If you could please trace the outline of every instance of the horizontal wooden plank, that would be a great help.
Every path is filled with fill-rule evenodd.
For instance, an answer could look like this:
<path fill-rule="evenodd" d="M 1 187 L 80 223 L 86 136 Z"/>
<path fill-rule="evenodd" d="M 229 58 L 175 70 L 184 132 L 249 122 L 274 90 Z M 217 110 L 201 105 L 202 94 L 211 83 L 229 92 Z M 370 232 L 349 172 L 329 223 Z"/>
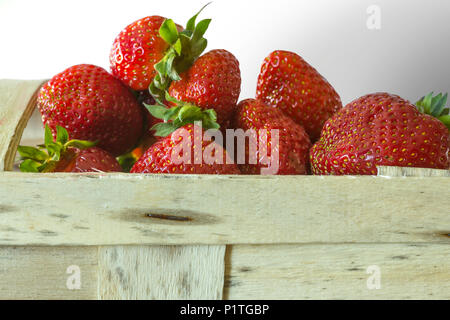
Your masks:
<path fill-rule="evenodd" d="M 91 247 L 9 247 L 0 247 L 0 299 L 97 299 L 97 247 Z"/>
<path fill-rule="evenodd" d="M 9 299 L 86 299 L 90 300 L 101 299 L 222 299 L 224 276 L 224 256 L 225 248 L 221 246 L 168 246 L 84 247 L 18 247 L 0 246 L 0 300 Z M 73 279 L 75 272 L 79 272 L 79 284 Z"/>
<path fill-rule="evenodd" d="M 410 244 L 300 244 L 278 245 L 236 245 L 227 247 L 225 277 L 224 299 L 428 299 L 450 299 L 450 245 L 442 244 L 408 243 Z M 0 247 L 0 299 L 96 299 L 98 279 L 97 247 Z M 66 280 L 74 274 L 67 273 L 67 268 L 74 265 L 79 266 L 81 275 L 80 289 L 68 289 Z M 368 278 L 376 276 L 375 267 L 379 267 L 380 289 L 376 289 L 376 281 L 369 281 L 371 287 L 367 286 Z M 177 264 L 180 271 L 184 266 Z M 176 268 L 176 265 L 164 267 Z"/>
<path fill-rule="evenodd" d="M 329 245 L 313 244 L 311 245 L 241 245 L 228 247 L 226 259 L 226 270 L 224 299 L 401 299 L 450 299 L 450 245 L 444 244 L 355 244 Z"/>
<path fill-rule="evenodd" d="M 7 172 L 0 174 L 0 245 L 110 245 L 133 244 L 230 244 L 378 242 L 450 242 L 449 190 L 450 180 L 446 177 L 376 177 L 276 176 L 272 177 L 254 176 L 205 176 L 106 174 L 27 174 Z"/>

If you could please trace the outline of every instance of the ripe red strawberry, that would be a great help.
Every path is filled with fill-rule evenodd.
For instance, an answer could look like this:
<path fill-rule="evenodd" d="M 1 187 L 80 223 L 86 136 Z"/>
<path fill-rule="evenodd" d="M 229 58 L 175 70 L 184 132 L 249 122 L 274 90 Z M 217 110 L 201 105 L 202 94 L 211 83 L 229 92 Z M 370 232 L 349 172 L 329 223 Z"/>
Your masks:
<path fill-rule="evenodd" d="M 57 126 L 57 136 L 56 141 L 53 141 L 50 128 L 46 125 L 46 130 L 45 145 L 38 148 L 23 146 L 19 146 L 18 151 L 24 161 L 21 163 L 20 168 L 22 172 L 118 172 L 123 171 L 115 158 L 108 152 L 97 147 L 94 147 L 95 143 L 81 140 L 68 140 L 68 133 L 64 128 Z"/>
<path fill-rule="evenodd" d="M 129 89 L 105 70 L 97 66 L 84 64 L 71 67 L 55 76 L 42 87 L 38 96 L 38 106 L 42 116 L 43 123 L 49 125 L 54 132 L 57 125 L 64 127 L 68 130 L 72 138 L 93 141 L 98 141 L 98 146 L 116 156 L 126 152 L 136 144 L 143 130 L 143 110 Z"/>
<path fill-rule="evenodd" d="M 196 105 L 202 109 L 214 109 L 217 115 L 217 121 L 223 129 L 229 128 L 240 92 L 241 84 L 241 78 L 238 60 L 229 52 L 225 50 L 212 50 L 197 59 L 188 71 L 180 74 L 181 80 L 172 83 L 169 89 L 169 95 L 178 100 Z"/>
<path fill-rule="evenodd" d="M 208 42 L 203 36 L 212 20 L 206 19 L 196 24 L 196 18 L 204 7 L 186 23 L 186 29 L 176 24 L 172 20 L 157 16 L 149 16 L 136 21 L 126 27 L 115 39 L 110 55 L 111 70 L 113 74 L 131 88 L 138 91 L 149 89 L 156 102 L 163 103 L 164 94 L 172 81 L 180 80 L 179 74 L 187 70 L 206 48 Z"/>
<path fill-rule="evenodd" d="M 194 130 L 195 126 L 192 123 L 177 130 L 169 136 L 159 141 L 150 147 L 146 152 L 135 164 L 131 170 L 131 173 L 152 173 L 197 174 L 241 174 L 236 164 L 227 164 L 227 153 L 220 145 L 214 142 L 204 140 L 200 141 L 203 131 L 200 127 L 196 127 L 200 135 L 194 135 Z M 204 157 L 204 153 L 216 155 L 222 159 L 222 164 L 215 162 L 210 162 Z M 186 144 L 186 150 L 178 148 L 182 141 L 191 141 Z M 202 150 L 202 161 L 201 162 L 196 150 Z M 183 140 L 183 133 L 185 134 L 185 140 Z"/>
<path fill-rule="evenodd" d="M 245 174 L 260 174 L 262 168 L 266 168 L 267 164 L 262 163 L 263 156 L 267 154 L 267 158 L 271 160 L 270 167 L 278 166 L 278 172 L 275 174 L 282 175 L 307 174 L 309 163 L 309 151 L 311 144 L 309 137 L 302 126 L 297 124 L 280 110 L 269 106 L 260 101 L 252 99 L 248 99 L 239 103 L 235 121 L 235 127 L 243 129 L 245 131 L 249 129 L 267 129 L 267 143 L 262 145 L 262 148 L 258 147 L 253 157 L 259 161 L 253 165 L 249 163 L 251 155 L 248 143 L 246 146 L 246 160 L 245 164 L 239 164 L 240 171 Z M 272 139 L 271 129 L 278 129 L 278 142 Z M 276 155 L 271 159 L 272 153 L 271 149 L 278 151 L 278 165 L 275 164 L 271 161 L 276 161 Z M 258 134 L 258 138 L 261 139 L 261 134 Z"/>
<path fill-rule="evenodd" d="M 110 55 L 110 61 L 112 74 L 118 78 L 128 86 L 135 90 L 146 90 L 155 77 L 156 73 L 153 65 L 162 60 L 170 46 L 159 34 L 160 27 L 167 18 L 159 16 L 148 16 L 132 23 L 119 33 L 113 44 Z M 182 27 L 177 25 L 178 31 L 182 31 Z"/>
<path fill-rule="evenodd" d="M 282 51 L 273 51 L 265 60 L 262 66 L 258 79 L 256 97 L 271 106 L 279 108 L 298 123 L 303 126 L 313 142 L 318 139 L 324 122 L 339 109 L 343 107 L 339 96 L 331 85 L 310 65 L 298 55 L 292 52 Z"/>
<path fill-rule="evenodd" d="M 129 172 L 134 164 L 152 144 L 156 142 L 157 138 L 160 138 L 154 136 L 154 132 L 150 129 L 157 123 L 158 119 L 154 118 L 149 112 L 144 111 L 144 132 L 134 149 L 129 152 L 118 157 L 117 159 L 122 168 L 124 172 Z M 156 103 L 148 89 L 143 91 L 137 91 L 136 94 L 138 102 L 142 107 L 145 110 L 145 105 L 153 105 Z"/>
<path fill-rule="evenodd" d="M 121 172 L 122 169 L 116 159 L 109 153 L 97 147 L 92 147 L 92 148 L 81 150 L 71 150 L 71 153 L 66 156 L 73 158 L 68 162 L 66 166 L 62 167 L 58 165 L 53 172 Z M 69 159 L 65 159 L 66 161 Z"/>
<path fill-rule="evenodd" d="M 435 117 L 440 117 L 445 118 L 444 109 L 446 97 L 441 95 L 435 98 L 430 95 L 421 103 L 423 111 L 428 112 L 434 116 L 423 113 L 412 104 L 398 96 L 385 93 L 377 93 L 364 96 L 348 104 L 325 123 L 320 140 L 313 147 L 310 152 L 312 170 L 314 174 L 334 174 L 375 175 L 377 172 L 376 165 L 449 169 L 449 132 L 445 125 Z"/>

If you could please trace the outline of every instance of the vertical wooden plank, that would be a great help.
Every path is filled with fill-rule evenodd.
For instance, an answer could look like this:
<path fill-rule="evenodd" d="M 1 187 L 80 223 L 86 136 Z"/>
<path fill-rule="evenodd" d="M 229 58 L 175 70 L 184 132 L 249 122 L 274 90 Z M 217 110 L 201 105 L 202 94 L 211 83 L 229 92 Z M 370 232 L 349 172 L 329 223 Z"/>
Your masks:
<path fill-rule="evenodd" d="M 122 299 L 126 300 L 145 299 L 177 299 L 182 300 L 195 299 L 203 299 L 207 300 L 222 299 L 224 280 L 224 263 L 225 245 L 213 246 L 202 245 L 200 246 L 123 246 L 99 247 L 99 257 L 98 298 L 110 300 Z"/>
<path fill-rule="evenodd" d="M 15 80 L 1 80 L 0 83 L 0 171 L 8 171 L 12 170 L 14 160 L 16 151 L 23 132 L 32 113 L 35 108 L 37 94 L 38 90 L 43 82 L 42 80 L 27 81 Z"/>

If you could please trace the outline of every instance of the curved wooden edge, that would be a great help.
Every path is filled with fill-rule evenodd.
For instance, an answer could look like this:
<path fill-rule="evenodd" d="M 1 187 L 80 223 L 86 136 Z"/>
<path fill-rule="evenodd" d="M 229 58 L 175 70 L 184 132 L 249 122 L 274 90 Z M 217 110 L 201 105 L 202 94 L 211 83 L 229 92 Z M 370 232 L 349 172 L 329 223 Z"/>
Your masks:
<path fill-rule="evenodd" d="M 18 145 L 21 139 L 24 130 L 29 120 L 36 105 L 36 101 L 38 92 L 45 80 L 31 80 L 27 81 L 19 80 L 0 80 L 0 171 L 12 171 L 13 164 Z"/>

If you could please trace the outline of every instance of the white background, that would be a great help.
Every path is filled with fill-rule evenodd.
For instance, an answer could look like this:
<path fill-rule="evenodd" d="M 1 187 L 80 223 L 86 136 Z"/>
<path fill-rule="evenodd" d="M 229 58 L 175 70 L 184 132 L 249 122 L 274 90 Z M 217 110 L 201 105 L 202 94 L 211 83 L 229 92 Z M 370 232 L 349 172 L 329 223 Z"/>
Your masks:
<path fill-rule="evenodd" d="M 202 13 L 201 18 L 214 18 L 206 37 L 210 40 L 208 49 L 223 48 L 235 54 L 240 61 L 243 81 L 241 99 L 254 96 L 257 75 L 262 61 L 267 54 L 276 49 L 292 50 L 301 55 L 334 85 L 345 103 L 364 94 L 379 91 L 387 91 L 414 100 L 429 91 L 450 91 L 450 48 L 448 40 L 450 36 L 450 0 L 383 0 L 305 0 L 301 1 L 275 0 L 266 1 L 232 0 L 216 0 Z M 48 78 L 74 64 L 85 63 L 97 64 L 109 70 L 108 56 L 111 44 L 120 30 L 133 21 L 148 15 L 160 15 L 173 18 L 178 24 L 183 24 L 208 0 L 153 0 L 103 1 L 0 0 L 0 78 L 42 79 Z M 381 8 L 381 30 L 369 30 L 366 26 L 368 15 L 365 10 L 373 3 Z"/>

